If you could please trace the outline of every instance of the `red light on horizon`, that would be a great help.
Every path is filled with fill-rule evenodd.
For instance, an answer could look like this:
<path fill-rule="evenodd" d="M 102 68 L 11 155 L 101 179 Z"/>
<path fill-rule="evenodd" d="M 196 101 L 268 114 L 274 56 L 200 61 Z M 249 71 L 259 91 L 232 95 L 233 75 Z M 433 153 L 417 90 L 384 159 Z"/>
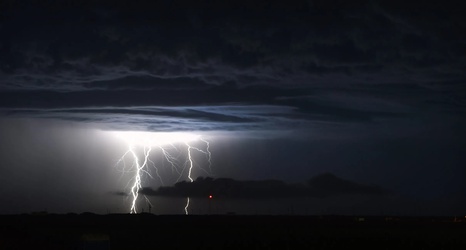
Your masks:
<path fill-rule="evenodd" d="M 214 197 L 211 195 L 209 195 L 208 198 L 211 199 Z"/>

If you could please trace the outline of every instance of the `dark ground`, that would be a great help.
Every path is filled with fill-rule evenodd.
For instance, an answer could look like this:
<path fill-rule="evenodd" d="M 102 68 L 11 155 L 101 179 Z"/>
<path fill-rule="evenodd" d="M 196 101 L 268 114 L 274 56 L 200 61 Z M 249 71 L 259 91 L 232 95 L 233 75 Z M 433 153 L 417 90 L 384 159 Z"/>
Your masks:
<path fill-rule="evenodd" d="M 35 214 L 37 215 L 8 215 L 0 216 L 0 249 L 202 249 L 402 249 L 466 249 L 466 221 L 462 218 L 444 217 L 419 218 L 405 217 L 363 217 L 317 216 L 239 216 L 235 215 L 187 216 L 157 216 L 149 214 L 127 215 L 95 215 L 91 214 L 65 215 Z"/>

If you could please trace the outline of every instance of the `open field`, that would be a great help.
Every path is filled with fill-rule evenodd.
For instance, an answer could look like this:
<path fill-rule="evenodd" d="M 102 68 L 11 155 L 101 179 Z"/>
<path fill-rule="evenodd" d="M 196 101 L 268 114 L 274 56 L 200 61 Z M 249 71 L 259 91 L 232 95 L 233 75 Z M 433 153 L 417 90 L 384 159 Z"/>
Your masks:
<path fill-rule="evenodd" d="M 235 215 L 195 216 L 159 216 L 148 214 L 128 215 L 124 214 L 104 215 L 83 214 L 79 215 L 60 215 L 40 214 L 38 215 L 8 215 L 0 216 L 0 249 L 247 249 L 346 249 L 354 247 L 358 249 L 398 249 L 402 247 L 409 249 L 466 249 L 466 224 L 465 220 L 454 222 L 454 217 L 370 217 L 314 216 L 239 216 Z"/>

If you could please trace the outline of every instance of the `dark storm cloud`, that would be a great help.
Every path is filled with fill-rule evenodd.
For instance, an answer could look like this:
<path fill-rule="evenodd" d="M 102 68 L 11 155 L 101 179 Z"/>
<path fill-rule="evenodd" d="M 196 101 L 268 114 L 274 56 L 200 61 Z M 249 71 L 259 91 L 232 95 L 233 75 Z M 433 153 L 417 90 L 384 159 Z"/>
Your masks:
<path fill-rule="evenodd" d="M 130 195 L 126 193 L 121 191 L 116 191 L 112 192 L 109 192 L 110 195 L 121 196 L 128 196 Z"/>
<path fill-rule="evenodd" d="M 87 108 L 51 109 L 18 109 L 9 111 L 10 115 L 17 115 L 34 116 L 40 118 L 46 118 L 63 119 L 96 124 L 101 125 L 105 128 L 111 129 L 129 130 L 137 128 L 142 130 L 147 129 L 155 131 L 199 130 L 244 130 L 256 123 L 260 124 L 265 122 L 266 116 L 250 114 L 246 109 L 239 112 L 229 113 L 230 107 L 221 106 L 197 107 L 194 109 L 190 107 L 169 107 L 141 106 L 132 108 L 117 107 Z M 274 107 L 256 107 L 265 113 L 269 113 Z M 218 108 L 214 112 L 203 111 L 202 108 L 209 109 Z M 248 106 L 248 109 L 254 109 L 254 106 Z"/>
<path fill-rule="evenodd" d="M 442 113 L 463 114 L 465 110 L 466 51 L 465 22 L 461 12 L 455 6 L 430 4 L 414 5 L 392 1 L 361 1 L 357 3 L 308 1 L 293 1 L 284 3 L 264 1 L 225 3 L 189 2 L 175 1 L 143 6 L 120 3 L 111 6 L 97 5 L 67 5 L 56 3 L 30 5 L 6 1 L 2 6 L 0 26 L 0 106 L 3 114 L 24 115 L 108 123 L 122 123 L 121 127 L 133 126 L 135 121 L 142 122 L 138 127 L 147 129 L 166 124 L 161 120 L 168 119 L 174 128 L 241 130 L 247 128 L 270 129 L 307 127 L 316 122 L 329 121 L 341 123 L 354 122 L 372 122 L 379 119 L 399 118 L 421 113 L 430 114 Z M 269 106 L 259 114 L 245 111 L 240 115 L 232 115 L 230 107 Z M 137 107 L 180 107 L 180 110 L 165 108 L 146 110 Z M 204 107 L 215 106 L 216 112 L 204 111 Z"/>
<path fill-rule="evenodd" d="M 250 181 L 241 181 L 224 178 L 212 179 L 214 178 L 198 178 L 192 183 L 183 181 L 175 184 L 173 187 L 161 187 L 156 190 L 149 188 L 144 188 L 139 191 L 144 195 L 163 196 L 188 197 L 206 197 L 211 194 L 216 197 L 229 198 L 266 198 L 289 197 L 322 197 L 346 194 L 366 194 L 381 195 L 387 192 L 380 187 L 364 185 L 341 179 L 332 174 L 322 174 L 312 178 L 305 184 L 289 184 L 276 180 Z"/>

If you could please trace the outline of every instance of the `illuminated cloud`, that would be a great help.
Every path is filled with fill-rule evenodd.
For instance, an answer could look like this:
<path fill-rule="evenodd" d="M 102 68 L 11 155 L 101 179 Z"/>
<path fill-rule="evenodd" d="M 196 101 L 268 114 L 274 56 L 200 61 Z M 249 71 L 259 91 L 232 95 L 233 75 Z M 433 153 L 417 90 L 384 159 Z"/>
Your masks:
<path fill-rule="evenodd" d="M 0 44 L 0 103 L 3 115 L 20 115 L 110 124 L 116 127 L 129 127 L 152 130 L 219 130 L 280 130 L 305 128 L 321 122 L 346 123 L 364 123 L 410 116 L 430 116 L 444 113 L 465 114 L 464 64 L 464 34 L 449 23 L 465 24 L 461 13 L 446 4 L 441 7 L 435 6 L 438 15 L 429 15 L 432 6 L 426 3 L 421 6 L 403 3 L 403 8 L 397 8 L 399 3 L 366 2 L 334 8 L 329 4 L 305 1 L 292 1 L 283 6 L 278 3 L 259 2 L 252 4 L 240 1 L 232 6 L 217 3 L 207 7 L 213 12 L 201 11 L 204 4 L 195 5 L 181 1 L 187 8 L 178 8 L 168 4 L 156 4 L 145 7 L 146 11 L 122 9 L 118 6 L 86 9 L 62 5 L 60 13 L 42 6 L 32 13 L 13 4 L 9 7 L 2 30 L 3 34 Z M 250 107 L 239 115 L 232 115 L 231 107 Z M 410 10 L 414 10 L 420 18 L 412 18 Z M 49 26 L 49 20 L 62 20 Z M 265 107 L 257 114 L 257 107 Z"/>
<path fill-rule="evenodd" d="M 0 3 L 0 121 L 2 136 L 2 158 L 9 158 L 12 166 L 16 164 L 16 158 L 24 160 L 21 143 L 29 137 L 52 144 L 40 134 L 28 134 L 32 129 L 62 123 L 113 131 L 186 132 L 221 134 L 228 133 L 231 140 L 219 141 L 217 145 L 232 143 L 241 135 L 255 138 L 221 148 L 217 165 L 245 174 L 276 172 L 284 178 L 336 168 L 347 176 L 370 179 L 418 194 L 429 188 L 431 194 L 464 189 L 464 129 L 466 122 L 466 81 L 465 20 L 463 10 L 449 3 L 412 3 L 405 1 L 309 1 L 305 0 L 265 1 L 204 2 L 182 1 L 154 1 L 146 6 L 118 0 L 110 6 L 78 3 L 6 1 Z M 55 166 L 73 165 L 73 169 L 81 169 L 76 163 L 60 162 Z M 9 153 L 10 144 L 16 145 L 16 154 Z"/>

